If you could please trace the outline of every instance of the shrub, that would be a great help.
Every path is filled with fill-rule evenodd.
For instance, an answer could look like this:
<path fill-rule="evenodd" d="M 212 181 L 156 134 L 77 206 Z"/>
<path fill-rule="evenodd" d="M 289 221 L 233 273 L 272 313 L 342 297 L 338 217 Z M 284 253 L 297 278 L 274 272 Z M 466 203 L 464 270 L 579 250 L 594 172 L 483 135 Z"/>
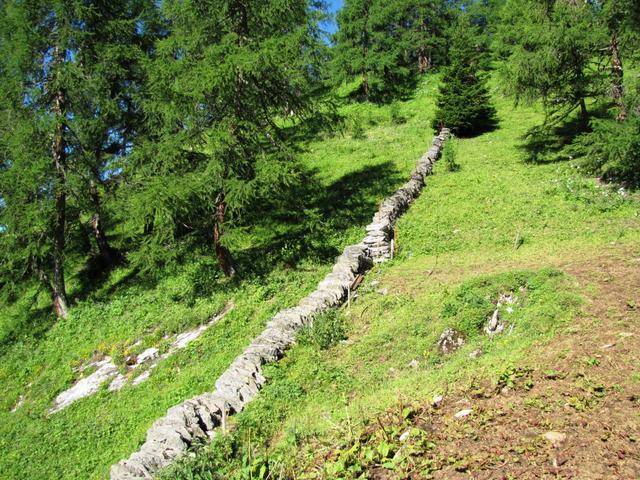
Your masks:
<path fill-rule="evenodd" d="M 400 125 L 406 123 L 407 119 L 406 118 L 401 112 L 399 107 L 397 103 L 395 103 L 391 105 L 390 109 L 391 123 L 395 125 Z"/>
<path fill-rule="evenodd" d="M 302 330 L 298 337 L 299 344 L 315 346 L 318 350 L 325 350 L 330 348 L 346 338 L 346 329 L 343 317 L 338 310 L 333 309 L 321 313 L 314 318 L 313 325 Z"/>
<path fill-rule="evenodd" d="M 451 136 L 446 142 L 443 149 L 443 153 L 446 170 L 450 172 L 454 172 L 459 170 L 460 166 L 457 162 L 458 144 L 458 140 L 455 136 Z"/>
<path fill-rule="evenodd" d="M 623 122 L 612 120 L 593 120 L 592 125 L 593 131 L 580 137 L 577 144 L 584 148 L 585 158 L 584 163 L 587 170 L 594 174 L 601 176 L 606 180 L 628 183 L 635 186 L 640 185 L 640 115 L 636 113 Z"/>
<path fill-rule="evenodd" d="M 352 120 L 351 136 L 355 140 L 361 140 L 366 138 L 365 131 L 360 117 L 356 116 Z"/>

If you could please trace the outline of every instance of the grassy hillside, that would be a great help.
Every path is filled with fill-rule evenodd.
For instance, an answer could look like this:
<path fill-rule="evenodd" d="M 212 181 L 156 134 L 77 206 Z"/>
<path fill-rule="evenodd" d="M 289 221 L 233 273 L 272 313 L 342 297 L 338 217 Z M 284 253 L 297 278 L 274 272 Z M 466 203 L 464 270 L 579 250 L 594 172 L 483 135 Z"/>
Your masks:
<path fill-rule="evenodd" d="M 398 224 L 399 254 L 393 262 L 377 267 L 367 275 L 357 302 L 316 324 L 282 362 L 268 369 L 271 382 L 248 408 L 236 418 L 235 431 L 201 450 L 196 458 L 166 473 L 164 478 L 406 478 L 408 465 L 418 462 L 416 478 L 430 478 L 434 461 L 428 452 L 436 448 L 436 436 L 419 429 L 415 455 L 398 455 L 399 435 L 408 428 L 404 408 L 417 401 L 427 408 L 434 394 L 454 392 L 463 384 L 471 396 L 475 385 L 488 382 L 493 389 L 512 385 L 535 345 L 542 348 L 553 338 L 573 333 L 587 297 L 597 291 L 593 284 L 578 283 L 568 265 L 590 265 L 595 273 L 604 252 L 629 262 L 640 254 L 640 202 L 587 178 L 571 163 L 526 164 L 520 136 L 543 119 L 540 111 L 528 108 L 515 110 L 507 99 L 496 98 L 500 122 L 497 130 L 472 139 L 459 140 L 457 161 L 462 168 L 456 172 L 446 172 L 444 161 L 439 163 L 424 192 Z M 512 292 L 520 296 L 517 308 L 506 317 L 511 328 L 504 334 L 490 339 L 480 333 L 500 294 Z M 444 328 L 454 326 L 468 335 L 464 349 L 445 357 L 434 347 Z M 456 443 L 470 429 L 444 440 Z M 475 360 L 468 355 L 479 348 L 483 354 Z M 380 153 L 390 159 L 402 152 Z M 389 416 L 401 419 L 395 423 L 389 422 Z M 555 352 L 550 345 L 544 354 Z M 481 418 L 478 429 L 488 421 Z"/>
<path fill-rule="evenodd" d="M 336 446 L 339 439 L 402 398 L 428 398 L 459 379 L 482 372 L 498 376 L 525 355 L 529 346 L 568 328 L 582 297 L 570 276 L 550 267 L 575 258 L 595 256 L 604 246 L 638 248 L 639 203 L 597 186 L 569 164 L 523 164 L 519 137 L 543 116 L 533 109 L 514 110 L 507 100 L 497 99 L 500 128 L 478 138 L 458 141 L 459 172 L 450 173 L 441 162 L 419 200 L 399 222 L 399 250 L 397 259 L 370 272 L 351 310 L 344 310 L 322 322 L 281 363 L 268 369 L 272 382 L 246 412 L 237 417 L 235 433 L 204 449 L 195 461 L 166 474 L 170 478 L 211 478 L 207 472 L 220 471 L 238 478 L 256 478 L 262 467 L 302 470 L 314 459 L 317 441 Z M 127 267 L 115 271 L 94 290 L 85 290 L 81 271 L 75 271 L 71 283 L 76 304 L 69 319 L 55 323 L 45 306 L 48 299 L 32 295 L 5 309 L 0 324 L 0 379 L 5 393 L 0 401 L 0 478 L 105 478 L 110 464 L 129 455 L 139 445 L 148 426 L 170 406 L 213 387 L 214 380 L 278 309 L 297 303 L 329 269 L 333 259 L 345 245 L 357 242 L 380 201 L 406 180 L 419 155 L 428 147 L 435 79 L 428 80 L 412 99 L 390 108 L 355 104 L 341 109 L 347 118 L 345 134 L 299 141 L 306 179 L 267 216 L 231 234 L 231 245 L 243 266 L 243 279 L 230 283 L 212 274 L 215 262 L 202 251 L 158 281 L 142 283 Z M 180 332 L 205 321 L 231 300 L 236 307 L 203 337 L 158 366 L 148 381 L 111 395 L 106 389 L 50 417 L 47 412 L 54 398 L 77 378 L 72 369 L 100 353 L 117 357 L 161 344 L 163 335 Z M 469 313 L 455 301 L 468 295 L 481 300 L 524 285 L 530 292 L 521 310 L 514 312 L 512 334 L 489 342 L 475 332 L 465 315 L 485 315 L 482 309 Z M 433 347 L 443 329 L 454 323 L 472 336 L 463 351 L 442 359 Z M 468 353 L 481 346 L 485 355 L 470 363 Z M 344 329 L 347 339 L 325 350 L 331 339 L 341 337 Z M 10 412 L 22 394 L 25 399 L 21 409 Z"/>
<path fill-rule="evenodd" d="M 0 379 L 4 394 L 0 400 L 0 477 L 48 479 L 105 478 L 111 464 L 129 455 L 140 444 L 149 425 L 173 404 L 213 388 L 213 382 L 277 310 L 293 305 L 315 287 L 344 246 L 359 241 L 379 202 L 405 181 L 417 158 L 431 143 L 432 131 L 428 128 L 435 82 L 426 83 L 413 100 L 392 111 L 391 107 L 347 106 L 343 112 L 347 119 L 345 132 L 323 139 L 299 140 L 304 181 L 250 227 L 229 230 L 231 246 L 241 265 L 241 280 L 230 283 L 217 276 L 212 252 L 195 252 L 187 262 L 155 281 L 143 280 L 128 268 L 118 269 L 107 278 L 88 284 L 85 273 L 76 268 L 68 282 L 75 306 L 69 319 L 55 322 L 45 295 L 33 291 L 5 309 L 0 319 Z M 73 369 L 99 354 L 120 358 L 152 346 L 164 347 L 163 336 L 177 333 L 204 322 L 229 302 L 236 307 L 196 342 L 158 365 L 148 381 L 113 394 L 104 390 L 49 417 L 48 412 L 54 398 L 78 378 Z M 354 124 L 360 122 L 366 138 L 353 139 Z M 15 413 L 10 412 L 23 395 L 24 403 Z"/>

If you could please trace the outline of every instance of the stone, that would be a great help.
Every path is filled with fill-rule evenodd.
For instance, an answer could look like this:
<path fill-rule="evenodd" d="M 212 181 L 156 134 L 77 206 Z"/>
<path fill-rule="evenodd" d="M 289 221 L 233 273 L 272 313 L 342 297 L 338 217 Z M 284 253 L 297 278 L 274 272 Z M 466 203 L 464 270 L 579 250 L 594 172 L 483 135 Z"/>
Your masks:
<path fill-rule="evenodd" d="M 499 311 L 500 310 L 496 309 L 493 314 L 486 327 L 485 328 L 485 333 L 490 336 L 492 336 L 500 333 L 505 329 L 505 324 L 500 321 L 500 316 Z"/>
<path fill-rule="evenodd" d="M 463 409 L 454 414 L 454 417 L 458 419 L 460 418 L 464 418 L 468 416 L 472 415 L 473 411 L 472 409 Z"/>
<path fill-rule="evenodd" d="M 562 445 L 565 441 L 567 437 L 564 433 L 552 431 L 548 431 L 543 435 L 544 439 L 551 443 L 555 447 Z"/>
<path fill-rule="evenodd" d="M 106 357 L 105 359 L 98 363 L 98 369 L 87 377 L 80 379 L 77 383 L 67 390 L 58 395 L 54 401 L 54 405 L 49 411 L 49 413 L 54 413 L 65 408 L 75 401 L 93 394 L 97 392 L 102 384 L 114 377 L 118 372 L 117 366 L 112 362 L 110 357 Z"/>
<path fill-rule="evenodd" d="M 448 354 L 453 352 L 464 346 L 465 342 L 464 336 L 458 331 L 452 328 L 447 328 L 441 335 L 438 341 L 438 347 L 441 353 Z"/>
<path fill-rule="evenodd" d="M 108 388 L 108 391 L 112 392 L 117 391 L 123 388 L 126 384 L 128 380 L 128 378 L 124 375 L 120 373 L 118 373 L 118 375 L 113 379 Z"/>
<path fill-rule="evenodd" d="M 25 398 L 24 395 L 19 395 L 19 397 L 15 404 L 14 405 L 11 410 L 11 413 L 15 413 L 24 403 Z"/>
<path fill-rule="evenodd" d="M 156 348 L 148 348 L 139 354 L 136 359 L 136 364 L 139 365 L 143 363 L 147 362 L 156 358 L 158 358 L 159 354 L 159 350 Z"/>
<path fill-rule="evenodd" d="M 432 407 L 437 408 L 440 406 L 444 398 L 442 395 L 437 395 L 437 394 L 433 396 L 431 404 Z"/>
<path fill-rule="evenodd" d="M 194 438 L 211 438 L 215 435 L 214 428 L 226 426 L 226 416 L 241 411 L 246 403 L 254 397 L 266 380 L 262 373 L 261 365 L 278 360 L 295 340 L 295 334 L 302 326 L 311 324 L 316 314 L 330 307 L 340 305 L 344 300 L 356 277 L 378 263 L 391 258 L 389 241 L 395 220 L 419 194 L 424 182 L 424 176 L 430 173 L 432 162 L 440 156 L 440 146 L 449 133 L 444 128 L 440 135 L 434 138 L 431 148 L 418 162 L 410 180 L 400 189 L 384 201 L 370 224 L 366 227 L 367 235 L 362 243 L 346 247 L 334 264 L 332 271 L 318 285 L 317 289 L 299 302 L 297 307 L 283 310 L 270 319 L 266 327 L 216 381 L 214 392 L 202 394 L 169 409 L 166 416 L 156 421 L 148 431 L 146 441 L 140 450 L 111 468 L 111 480 L 147 479 L 187 450 Z M 212 322 L 219 320 L 227 309 L 207 324 L 178 336 L 168 351 L 183 347 L 201 335 Z M 464 345 L 463 335 L 449 328 L 441 337 L 439 344 L 446 354 Z M 148 348 L 137 357 L 137 364 L 157 361 L 157 351 Z M 400 435 L 400 441 L 405 442 L 411 434 L 409 430 Z M 433 405 L 438 406 L 442 400 L 442 396 L 434 396 Z M 469 415 L 472 411 L 464 410 L 455 415 L 459 417 Z M 418 368 L 419 362 L 415 360 L 409 363 L 409 368 Z M 385 288 L 377 291 L 386 295 L 389 291 Z M 373 281 L 370 287 L 375 288 L 380 282 Z M 119 378 L 113 384 L 118 385 L 124 381 Z M 388 371 L 392 374 L 396 371 L 392 368 Z"/>
<path fill-rule="evenodd" d="M 419 362 L 415 359 L 413 359 L 410 363 L 409 361 L 408 367 L 413 369 L 417 369 L 419 366 Z"/>
<path fill-rule="evenodd" d="M 151 370 L 147 370 L 133 379 L 132 384 L 133 385 L 137 385 L 145 381 L 149 378 L 151 374 Z"/>
<path fill-rule="evenodd" d="M 483 354 L 483 351 L 481 349 L 477 349 L 473 351 L 469 354 L 469 356 L 470 358 L 475 359 L 479 357 Z"/>

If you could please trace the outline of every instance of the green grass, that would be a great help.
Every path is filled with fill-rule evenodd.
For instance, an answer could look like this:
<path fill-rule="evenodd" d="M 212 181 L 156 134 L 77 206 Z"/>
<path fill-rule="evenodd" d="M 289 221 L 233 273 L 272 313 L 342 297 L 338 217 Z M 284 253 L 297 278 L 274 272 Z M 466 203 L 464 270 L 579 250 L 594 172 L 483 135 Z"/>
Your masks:
<path fill-rule="evenodd" d="M 432 139 L 430 124 L 437 78 L 427 80 L 412 100 L 394 106 L 348 105 L 340 110 L 347 117 L 345 133 L 300 141 L 303 181 L 274 201 L 273 215 L 256 215 L 248 225 L 229 231 L 228 240 L 242 267 L 243 279 L 229 283 L 217 276 L 211 253 L 198 252 L 158 282 L 143 282 L 127 268 L 118 269 L 93 290 L 85 291 L 77 268 L 69 280 L 77 304 L 68 320 L 54 323 L 44 296 L 26 295 L 0 315 L 0 379 L 4 394 L 0 400 L 0 478 L 105 479 L 110 465 L 138 448 L 149 425 L 173 404 L 213 388 L 215 379 L 279 309 L 296 304 L 327 272 L 343 246 L 360 241 L 377 205 L 403 182 Z M 523 356 L 531 342 L 547 339 L 571 319 L 577 300 L 569 277 L 548 275 L 539 269 L 567 258 L 592 255 L 611 243 L 638 245 L 639 203 L 605 194 L 567 164 L 523 164 L 519 136 L 542 119 L 541 112 L 531 109 L 513 110 L 507 100 L 496 99 L 501 123 L 496 131 L 457 143 L 458 172 L 448 172 L 441 162 L 422 195 L 398 224 L 400 250 L 395 261 L 371 271 L 352 310 L 339 313 L 266 373 L 274 380 L 236 421 L 238 429 L 234 437 L 222 437 L 193 462 L 167 475 L 182 478 L 209 478 L 205 472 L 224 463 L 229 476 L 258 478 L 266 456 L 293 459 L 296 448 L 311 448 L 307 441 L 318 438 L 333 442 L 368 417 L 404 396 L 423 397 L 443 389 L 446 383 L 477 371 L 499 372 Z M 234 301 L 235 309 L 186 349 L 158 365 L 148 381 L 113 394 L 102 391 L 51 417 L 46 414 L 55 396 L 74 382 L 73 368 L 97 353 L 120 352 L 141 338 L 144 346 L 157 345 L 165 334 L 182 331 L 214 315 L 228 301 Z M 474 278 L 481 275 L 493 296 L 516 270 L 530 279 L 542 279 L 538 297 L 529 299 L 511 335 L 486 344 L 479 335 L 458 354 L 442 360 L 433 350 L 439 333 L 455 319 L 442 314 L 461 288 L 477 289 Z M 467 354 L 480 344 L 487 353 L 476 362 L 469 362 Z M 9 412 L 22 393 L 26 403 L 15 413 Z M 355 118 L 361 123 L 364 135 L 352 135 Z M 406 366 L 416 358 L 418 370 Z"/>
<path fill-rule="evenodd" d="M 356 474 L 337 469 L 328 474 L 305 469 L 313 457 L 329 448 L 338 450 L 349 443 L 359 428 L 404 399 L 429 401 L 432 395 L 443 391 L 450 385 L 480 375 L 500 383 L 527 354 L 529 348 L 567 330 L 579 307 L 581 295 L 572 278 L 559 271 L 563 264 L 597 257 L 603 250 L 637 248 L 640 243 L 640 205 L 637 199 L 627 199 L 585 177 L 571 163 L 525 164 L 521 136 L 543 119 L 542 112 L 533 108 L 513 109 L 509 100 L 496 97 L 500 126 L 494 131 L 475 138 L 459 140 L 457 148 L 459 171 L 449 172 L 441 161 L 420 197 L 398 223 L 399 251 L 395 260 L 370 271 L 351 310 L 340 310 L 347 329 L 347 339 L 326 350 L 306 341 L 292 348 L 285 359 L 266 370 L 271 382 L 248 408 L 235 418 L 236 431 L 201 449 L 196 457 L 164 473 L 166 479 L 265 478 L 301 478 L 355 478 Z M 367 147 L 381 141 L 376 158 L 395 160 L 400 153 L 387 139 L 398 134 L 396 130 L 374 131 L 363 141 L 345 139 L 333 141 L 333 147 L 367 151 L 344 156 L 346 163 L 333 159 L 334 169 L 326 170 L 327 177 L 341 170 L 349 159 L 375 155 Z M 500 293 L 517 290 L 524 285 L 523 301 L 507 319 L 513 329 L 490 340 L 478 331 Z M 461 351 L 443 358 L 434 348 L 441 332 L 451 325 L 465 332 L 469 341 Z M 467 354 L 479 347 L 485 354 L 473 361 Z M 408 366 L 416 359 L 418 368 Z"/>
<path fill-rule="evenodd" d="M 151 422 L 164 414 L 167 408 L 199 393 L 212 390 L 215 380 L 279 309 L 295 305 L 325 275 L 344 246 L 359 241 L 379 202 L 404 182 L 420 154 L 428 148 L 433 134 L 428 127 L 435 79 L 430 80 L 413 101 L 400 105 L 392 116 L 391 107 L 345 106 L 344 115 L 362 119 L 365 140 L 353 140 L 349 132 L 300 143 L 302 172 L 305 179 L 274 206 L 272 215 L 252 219 L 250 225 L 229 231 L 228 241 L 241 266 L 242 280 L 229 283 L 217 275 L 212 253 L 198 251 L 158 281 L 140 278 L 128 268 L 121 268 L 88 289 L 79 262 L 70 261 L 69 290 L 76 303 L 68 320 L 54 322 L 47 296 L 32 290 L 10 305 L 3 306 L 0 318 L 0 382 L 3 387 L 0 410 L 0 478 L 75 479 L 105 479 L 110 465 L 138 449 Z M 162 344 L 163 335 L 177 333 L 204 322 L 218 311 L 230 300 L 236 307 L 220 322 L 187 348 L 159 364 L 148 381 L 113 394 L 103 391 L 49 417 L 48 412 L 54 398 L 77 379 L 72 369 L 97 354 L 121 355 L 138 339 L 144 342 L 137 349 Z M 22 394 L 25 398 L 23 406 L 14 413 L 9 413 Z M 398 125 L 398 114 L 407 120 Z"/>

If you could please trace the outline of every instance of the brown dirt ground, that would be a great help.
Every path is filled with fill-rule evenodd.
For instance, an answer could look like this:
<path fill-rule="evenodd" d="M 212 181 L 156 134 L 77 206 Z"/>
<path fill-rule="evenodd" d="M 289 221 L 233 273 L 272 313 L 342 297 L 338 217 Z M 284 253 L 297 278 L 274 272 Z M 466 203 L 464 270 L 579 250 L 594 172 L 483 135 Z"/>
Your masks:
<path fill-rule="evenodd" d="M 640 294 L 640 259 L 626 254 L 612 254 L 562 266 L 565 271 L 575 277 L 587 296 L 587 303 L 570 333 L 532 351 L 528 361 L 513 376 L 514 386 L 497 392 L 473 386 L 444 401 L 437 414 L 442 422 L 437 449 L 443 457 L 457 459 L 453 465 L 445 465 L 432 476 L 436 479 L 527 479 L 550 478 L 583 479 L 640 479 Z M 475 412 L 463 420 L 452 420 L 454 413 L 462 409 L 466 400 Z M 554 445 L 543 437 L 548 432 L 557 432 L 566 437 Z"/>
<path fill-rule="evenodd" d="M 558 266 L 575 278 L 587 301 L 573 326 L 549 343 L 533 347 L 525 363 L 513 370 L 509 379 L 496 386 L 494 381 L 482 380 L 450 390 L 440 405 L 411 405 L 415 412 L 408 420 L 396 411 L 389 411 L 360 438 L 363 444 L 375 438 L 379 441 L 381 429 L 397 432 L 411 425 L 428 432 L 431 442 L 407 447 L 415 450 L 404 467 L 394 472 L 380 467 L 370 467 L 366 477 L 380 480 L 405 478 L 416 479 L 431 478 L 436 480 L 485 479 L 640 479 L 640 329 L 640 252 L 613 248 L 595 257 L 565 263 Z M 474 412 L 465 418 L 454 418 L 455 413 L 468 408 Z M 550 432 L 557 435 L 554 443 L 544 437 Z"/>

